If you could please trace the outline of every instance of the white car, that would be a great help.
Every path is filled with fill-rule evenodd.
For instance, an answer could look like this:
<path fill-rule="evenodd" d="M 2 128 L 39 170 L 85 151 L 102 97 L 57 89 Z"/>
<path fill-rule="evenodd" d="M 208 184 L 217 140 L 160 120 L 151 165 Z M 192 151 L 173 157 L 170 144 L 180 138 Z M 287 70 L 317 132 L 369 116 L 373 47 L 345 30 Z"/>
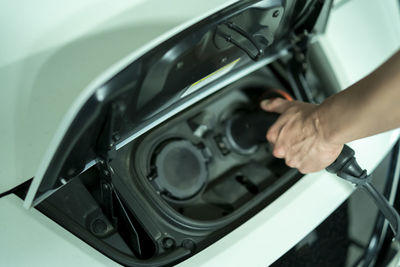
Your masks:
<path fill-rule="evenodd" d="M 260 98 L 268 94 L 282 95 L 309 102 L 322 102 L 326 97 L 347 87 L 375 69 L 400 48 L 400 31 L 399 2 L 395 0 L 306 1 L 262 0 L 229 1 L 225 0 L 185 1 L 181 0 L 113 1 L 96 0 L 59 2 L 41 0 L 32 2 L 5 1 L 0 12 L 1 53 L 0 60 L 1 137 L 0 200 L 0 266 L 224 266 L 344 266 L 347 260 L 349 219 L 336 220 L 338 213 L 345 214 L 348 206 L 341 206 L 355 189 L 353 185 L 325 171 L 303 175 L 272 156 L 267 142 L 241 146 L 233 141 L 231 127 L 233 118 L 255 112 Z M 350 143 L 361 166 L 372 172 L 392 149 L 399 137 L 398 129 Z M 380 233 L 380 239 L 372 239 L 367 246 L 375 250 L 359 260 L 364 263 L 373 264 L 380 261 L 378 253 L 385 244 L 387 224 L 377 223 L 375 234 Z M 393 162 L 386 184 L 386 195 L 391 203 L 395 200 L 399 173 L 396 145 L 392 153 Z M 317 227 L 331 214 L 333 219 L 325 230 Z M 333 232 L 326 239 L 324 248 L 317 241 L 323 234 Z M 310 253 L 301 252 L 307 245 Z"/>

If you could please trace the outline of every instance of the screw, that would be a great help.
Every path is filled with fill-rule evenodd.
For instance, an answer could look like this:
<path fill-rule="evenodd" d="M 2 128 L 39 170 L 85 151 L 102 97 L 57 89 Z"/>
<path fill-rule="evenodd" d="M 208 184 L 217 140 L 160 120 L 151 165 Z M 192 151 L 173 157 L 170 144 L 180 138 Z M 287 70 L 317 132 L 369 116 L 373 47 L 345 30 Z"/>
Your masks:
<path fill-rule="evenodd" d="M 279 16 L 280 14 L 279 10 L 277 10 L 273 12 L 273 17 L 275 18 Z"/>
<path fill-rule="evenodd" d="M 167 237 L 163 239 L 162 242 L 163 247 L 166 249 L 172 248 L 174 246 L 175 242 L 172 238 Z"/>
<path fill-rule="evenodd" d="M 107 225 L 104 221 L 100 219 L 96 219 L 92 224 L 92 232 L 95 234 L 103 234 L 107 229 Z"/>
<path fill-rule="evenodd" d="M 192 253 L 195 249 L 195 244 L 192 240 L 188 239 L 184 239 L 186 240 L 183 240 L 182 245 L 184 248 L 190 250 Z"/>

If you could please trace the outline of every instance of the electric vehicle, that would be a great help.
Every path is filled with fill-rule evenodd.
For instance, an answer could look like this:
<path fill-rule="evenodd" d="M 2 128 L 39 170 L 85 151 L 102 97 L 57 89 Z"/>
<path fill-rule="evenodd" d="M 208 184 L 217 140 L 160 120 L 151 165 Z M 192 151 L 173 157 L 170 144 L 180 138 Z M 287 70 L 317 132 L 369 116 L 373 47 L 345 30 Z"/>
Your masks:
<path fill-rule="evenodd" d="M 240 147 L 232 140 L 231 118 L 254 111 L 263 95 L 273 94 L 286 95 L 298 100 L 316 103 L 354 83 L 385 61 L 400 45 L 399 1 L 286 1 L 282 0 L 204 1 L 122 1 L 112 2 L 97 0 L 59 3 L 43 0 L 35 3 L 8 2 L 1 12 L 2 54 L 0 58 L 1 98 L 1 131 L 0 265 L 11 266 L 31 265 L 36 266 L 246 266 L 287 266 L 302 259 L 303 248 L 307 247 L 317 254 L 321 237 L 329 244 L 332 266 L 344 266 L 348 252 L 348 224 L 346 200 L 356 188 L 325 171 L 304 175 L 272 156 L 268 143 Z M 360 164 L 372 172 L 391 150 L 395 162 L 399 130 L 395 130 L 351 143 Z M 385 183 L 390 201 L 395 201 L 399 172 L 395 163 Z M 381 236 L 373 254 L 365 253 L 364 262 L 375 263 L 384 243 L 387 225 L 376 226 Z"/>

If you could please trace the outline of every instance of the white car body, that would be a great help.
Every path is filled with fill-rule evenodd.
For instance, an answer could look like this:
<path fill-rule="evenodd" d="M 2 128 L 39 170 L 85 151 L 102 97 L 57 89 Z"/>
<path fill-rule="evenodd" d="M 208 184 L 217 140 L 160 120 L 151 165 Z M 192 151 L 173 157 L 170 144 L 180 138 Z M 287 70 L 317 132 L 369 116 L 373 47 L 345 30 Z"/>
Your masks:
<path fill-rule="evenodd" d="M 0 91 L 1 107 L 0 194 L 35 176 L 31 187 L 39 186 L 40 179 L 70 122 L 86 99 L 98 85 L 128 64 L 158 44 L 200 20 L 235 2 L 223 0 L 191 1 L 175 0 L 123 1 L 111 2 L 99 0 L 83 1 L 71 1 L 63 3 L 42 0 L 29 3 L 6 1 L 0 13 L 0 32 L 3 39 L 1 44 L 0 69 L 1 87 Z M 181 266 L 266 266 L 272 263 L 297 243 L 334 211 L 355 190 L 352 185 L 324 171 L 305 176 L 276 200 L 242 225 L 212 245 L 178 265 Z M 371 72 L 400 48 L 400 15 L 398 1 L 351 0 L 347 1 L 336 1 L 325 34 L 319 37 L 316 44 L 325 52 L 321 60 L 329 64 L 341 90 L 345 88 Z M 36 210 L 23 208 L 23 201 L 14 195 L 9 195 L 0 199 L 0 266 L 120 266 L 115 262 L 103 255 Z M 400 130 L 395 130 L 353 142 L 349 145 L 356 151 L 357 161 L 370 172 L 378 165 L 400 136 Z M 33 199 L 32 190 L 27 196 L 25 206 L 29 207 Z"/>

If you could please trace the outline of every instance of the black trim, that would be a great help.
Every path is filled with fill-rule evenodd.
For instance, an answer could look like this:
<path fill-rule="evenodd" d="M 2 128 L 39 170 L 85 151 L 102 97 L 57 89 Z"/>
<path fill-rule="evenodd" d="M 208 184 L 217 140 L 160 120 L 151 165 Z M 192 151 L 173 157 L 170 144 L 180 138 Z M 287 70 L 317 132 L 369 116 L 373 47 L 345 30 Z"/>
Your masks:
<path fill-rule="evenodd" d="M 22 192 L 24 192 L 22 197 L 20 198 L 24 198 L 26 193 L 30 186 L 33 179 L 33 177 L 15 187 L 0 194 L 0 198 L 4 197 L 10 194 L 17 194 L 17 195 L 21 193 Z"/>

